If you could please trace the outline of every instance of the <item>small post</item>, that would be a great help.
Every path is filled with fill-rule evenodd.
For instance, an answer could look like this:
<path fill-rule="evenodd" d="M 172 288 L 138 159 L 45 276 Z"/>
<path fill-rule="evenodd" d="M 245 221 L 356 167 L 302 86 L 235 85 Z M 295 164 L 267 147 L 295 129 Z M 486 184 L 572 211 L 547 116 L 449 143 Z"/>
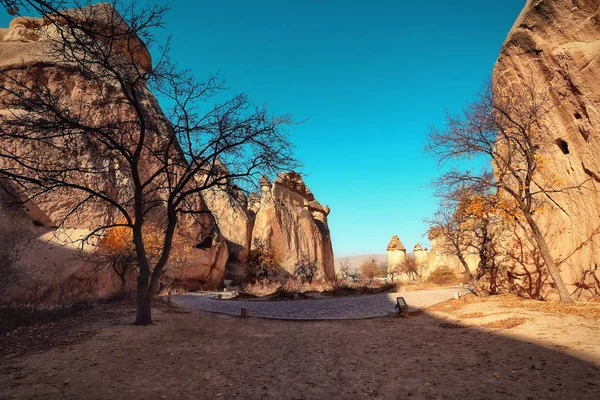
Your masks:
<path fill-rule="evenodd" d="M 455 296 L 454 296 L 457 301 L 460 297 L 460 294 L 457 290 L 455 293 Z"/>
<path fill-rule="evenodd" d="M 248 309 L 246 308 L 241 308 L 241 317 L 243 318 L 247 318 L 248 316 Z"/>

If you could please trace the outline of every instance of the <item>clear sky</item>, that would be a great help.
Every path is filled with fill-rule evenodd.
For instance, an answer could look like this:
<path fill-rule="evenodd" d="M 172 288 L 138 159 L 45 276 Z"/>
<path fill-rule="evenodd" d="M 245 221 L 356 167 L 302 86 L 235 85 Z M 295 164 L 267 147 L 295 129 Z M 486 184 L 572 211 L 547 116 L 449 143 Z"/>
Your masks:
<path fill-rule="evenodd" d="M 331 206 L 329 222 L 336 256 L 384 252 L 391 236 L 397 234 L 409 250 L 416 242 L 427 243 L 426 226 L 422 220 L 434 213 L 436 202 L 427 184 L 437 173 L 437 162 L 423 157 L 422 150 L 429 125 L 442 123 L 445 109 L 458 112 L 489 76 L 505 38 L 526 0 L 483 1 L 479 0 L 374 0 L 370 1 L 336 0 L 170 0 L 171 10 L 167 17 L 167 32 L 172 35 L 172 57 L 182 66 L 193 70 L 201 78 L 218 71 L 233 93 L 245 92 L 258 104 L 266 102 L 274 113 L 290 113 L 305 123 L 293 130 L 292 139 L 304 164 L 305 181 L 320 203 Z M 10 17 L 2 12 L 0 23 L 6 27 Z"/>

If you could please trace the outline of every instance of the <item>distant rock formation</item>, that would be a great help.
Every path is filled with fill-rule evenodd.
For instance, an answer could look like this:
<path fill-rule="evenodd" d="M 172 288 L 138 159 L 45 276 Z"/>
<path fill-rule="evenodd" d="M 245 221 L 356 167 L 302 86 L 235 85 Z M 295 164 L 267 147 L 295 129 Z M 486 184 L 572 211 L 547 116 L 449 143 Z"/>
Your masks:
<path fill-rule="evenodd" d="M 416 243 L 413 249 L 415 257 L 416 266 L 418 267 L 421 272 L 421 275 L 424 275 L 428 271 L 428 252 L 426 247 L 422 247 L 420 243 Z M 424 276 L 422 276 L 422 278 L 427 278 Z"/>
<path fill-rule="evenodd" d="M 561 179 L 564 187 L 575 187 L 584 184 L 585 188 L 552 194 L 553 199 L 562 209 L 547 201 L 544 212 L 534 215 L 546 236 L 552 255 L 558 262 L 563 279 L 575 296 L 589 297 L 600 294 L 598 285 L 600 258 L 600 159 L 600 50 L 600 12 L 598 0 L 528 0 L 506 39 L 493 72 L 494 91 L 503 90 L 514 85 L 527 85 L 532 76 L 540 86 L 533 89 L 548 92 L 554 108 L 538 124 L 544 128 L 539 130 L 549 145 L 542 149 L 548 171 Z M 511 286 L 525 295 L 545 297 L 553 291 L 544 268 L 535 262 L 535 256 L 526 240 L 518 240 L 506 246 L 519 261 L 510 267 Z M 521 250 L 525 250 L 526 258 L 521 260 Z"/>
<path fill-rule="evenodd" d="M 270 243 L 280 256 L 282 266 L 287 272 L 292 273 L 297 263 L 304 258 L 317 263 L 320 277 L 332 280 L 335 276 L 333 252 L 327 218 L 330 211 L 328 206 L 323 206 L 315 200 L 314 196 L 305 184 L 298 173 L 292 171 L 285 173 L 280 173 L 272 184 L 265 176 L 260 181 L 262 193 L 259 204 L 254 200 L 252 207 L 256 215 L 252 231 L 252 239 L 253 243 L 258 240 Z"/>
<path fill-rule="evenodd" d="M 388 266 L 395 266 L 402 265 L 406 260 L 406 249 L 397 235 L 394 235 L 391 239 L 387 247 L 388 257 Z"/>

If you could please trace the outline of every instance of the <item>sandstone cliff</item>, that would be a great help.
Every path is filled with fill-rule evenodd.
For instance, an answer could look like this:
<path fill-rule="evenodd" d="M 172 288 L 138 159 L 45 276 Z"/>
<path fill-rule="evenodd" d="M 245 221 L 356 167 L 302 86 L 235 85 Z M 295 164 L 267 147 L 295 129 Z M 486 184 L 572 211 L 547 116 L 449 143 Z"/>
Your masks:
<path fill-rule="evenodd" d="M 167 272 L 167 276 L 175 285 L 191 289 L 213 289 L 220 286 L 225 275 L 239 279 L 244 278 L 243 253 L 250 248 L 252 239 L 270 240 L 283 256 L 283 265 L 290 273 L 298 261 L 304 258 L 318 262 L 321 278 L 334 278 L 334 259 L 327 219 L 329 209 L 320 205 L 297 173 L 281 173 L 272 185 L 263 181 L 263 195 L 245 198 L 241 191 L 231 194 L 216 187 L 189 200 L 193 209 L 210 209 L 214 218 L 180 216 L 175 252 L 186 254 L 186 262 Z M 56 28 L 43 18 L 18 17 L 13 20 L 8 28 L 0 28 L 0 72 L 6 77 L 30 75 L 44 82 L 51 92 L 60 92 L 61 105 L 71 112 L 80 114 L 89 126 L 123 125 L 123 121 L 135 120 L 127 107 L 118 107 L 115 98 L 121 96 L 116 82 L 107 79 L 91 83 L 82 71 L 58 61 L 51 48 L 57 39 Z M 100 226 L 115 222 L 118 216 L 114 209 L 99 201 L 83 201 L 86 196 L 72 191 L 54 189 L 24 204 L 18 211 L 21 215 L 17 223 L 35 227 L 27 233 L 38 246 L 27 245 L 27 263 L 40 268 L 51 266 L 61 278 L 83 273 L 91 268 L 82 261 L 76 241 Z M 76 172 L 74 179 L 125 204 L 132 199 L 132 185 L 125 172 L 126 164 L 82 140 L 68 145 L 74 147 L 67 160 L 75 165 L 91 165 L 95 173 Z M 143 43 L 136 37 L 128 37 L 126 41 L 114 43 L 116 57 L 120 50 L 140 70 L 147 71 L 152 67 L 151 57 Z M 154 95 L 144 85 L 142 102 L 151 118 L 150 129 L 154 136 L 148 140 L 160 143 L 159 129 L 164 129 L 164 116 Z M 122 20 L 110 5 L 102 4 L 78 12 L 85 12 L 85 23 L 101 28 L 107 19 L 118 25 Z M 66 145 L 58 142 L 56 153 L 40 150 L 34 147 L 11 149 L 18 154 L 29 154 L 56 165 L 67 162 L 60 155 Z M 49 259 L 45 245 L 69 250 L 52 254 L 69 254 L 60 265 Z M 141 161 L 143 178 L 150 176 L 157 170 L 156 162 L 149 156 Z M 14 209 L 0 203 L 0 213 L 15 223 Z M 134 144 L 137 138 L 121 128 L 117 133 Z M 156 226 L 161 226 L 161 212 L 149 213 L 149 218 L 156 218 Z M 95 249 L 93 241 L 86 244 L 85 252 L 93 253 Z M 24 199 L 23 195 L 13 187 L 13 195 Z M 108 292 L 112 286 L 105 284 L 101 291 Z M 161 195 L 158 189 L 155 199 L 159 204 Z M 5 107 L 0 106 L 0 114 L 7 113 Z M 77 213 L 69 213 L 76 206 Z M 0 97 L 0 105 L 6 98 Z"/>
<path fill-rule="evenodd" d="M 550 172 L 561 179 L 565 187 L 584 186 L 553 196 L 562 209 L 549 205 L 536 217 L 544 231 L 554 258 L 559 262 L 562 276 L 575 296 L 592 297 L 600 294 L 598 286 L 600 255 L 600 196 L 597 191 L 600 183 L 600 67 L 600 3 L 596 0 L 529 0 L 506 39 L 493 72 L 493 83 L 495 91 L 515 85 L 528 85 L 533 76 L 538 86 L 536 90 L 548 91 L 553 101 L 553 110 L 542 120 L 544 139 L 550 146 L 543 148 Z M 551 286 L 542 284 L 547 280 L 544 270 L 534 265 L 536 254 L 531 252 L 526 241 L 518 239 L 507 248 L 519 261 L 512 265 L 511 283 L 525 294 L 546 296 L 552 293 Z M 523 260 L 519 255 L 523 247 L 527 250 L 528 256 Z"/>
<path fill-rule="evenodd" d="M 268 242 L 272 245 L 281 258 L 282 265 L 287 272 L 292 273 L 297 263 L 305 258 L 317 262 L 319 276 L 330 280 L 335 277 L 333 252 L 327 219 L 330 209 L 318 203 L 299 175 L 292 171 L 287 173 L 280 173 L 272 184 L 265 178 L 261 179 L 262 196 L 259 203 L 254 203 L 253 208 L 257 211 L 252 233 L 253 244 L 256 240 Z"/>
<path fill-rule="evenodd" d="M 23 81 L 29 77 L 43 83 L 51 93 L 60 93 L 60 107 L 66 107 L 72 113 L 81 115 L 81 119 L 91 126 L 123 125 L 123 121 L 136 120 L 128 114 L 131 108 L 115 106 L 120 92 L 116 82 L 106 79 L 92 82 L 83 71 L 61 62 L 51 49 L 57 38 L 56 29 L 45 18 L 14 18 L 7 29 L 0 29 L 0 69 L 5 83 L 14 78 Z M 25 214 L 18 219 L 42 229 L 31 232 L 35 237 L 33 244 L 27 243 L 26 260 L 29 265 L 37 264 L 39 269 L 55 269 L 55 276 L 65 276 L 79 273 L 87 267 L 70 257 L 62 259 L 60 263 L 53 263 L 47 249 L 60 248 L 65 251 L 55 251 L 50 254 L 78 253 L 75 241 L 96 228 L 115 221 L 117 216 L 113 209 L 98 201 L 82 201 L 86 194 L 56 188 L 24 204 L 20 211 Z M 64 140 L 56 143 L 57 152 L 41 151 L 34 147 L 9 149 L 10 143 L 4 141 L 3 146 L 17 154 L 41 158 L 47 161 L 47 165 L 62 165 L 65 170 L 70 170 L 66 160 L 59 158 L 66 145 L 73 146 L 69 161 L 77 166 L 94 166 L 94 173 L 72 172 L 74 178 L 124 204 L 131 198 L 132 184 L 122 172 L 124 168 L 113 155 L 100 151 L 98 146 L 86 142 L 68 143 Z M 191 218 L 183 217 L 177 234 L 179 245 L 189 249 L 188 261 L 177 277 L 182 285 L 193 288 L 215 288 L 220 285 L 228 253 L 225 244 L 219 237 L 214 237 L 208 221 L 199 224 Z M 143 43 L 137 38 L 129 38 L 125 42 L 113 42 L 116 52 L 126 47 L 125 57 L 132 57 L 136 67 L 147 71 L 151 66 L 151 57 Z M 113 8 L 106 3 L 85 9 L 86 23 L 101 26 L 108 19 L 113 22 L 121 19 Z M 151 118 L 150 134 L 160 127 L 164 116 L 154 96 L 144 87 L 142 102 Z M 144 168 L 142 175 L 149 176 L 157 169 L 151 155 L 146 155 L 141 164 Z M 0 209 L 7 219 L 15 220 L 15 214 L 4 205 Z M 199 196 L 192 201 L 198 209 L 206 207 L 204 200 Z M 9 95 L 4 91 L 0 103 L 0 113 L 7 114 L 3 103 Z M 96 173 L 98 166 L 105 166 L 103 173 Z M 87 245 L 86 251 L 94 251 L 92 243 Z M 13 195 L 22 196 L 13 186 Z M 156 134 L 149 141 L 158 141 Z M 78 212 L 68 213 L 75 208 Z M 113 95 L 115 100 L 107 101 Z M 106 286 L 99 291 L 107 291 Z"/>

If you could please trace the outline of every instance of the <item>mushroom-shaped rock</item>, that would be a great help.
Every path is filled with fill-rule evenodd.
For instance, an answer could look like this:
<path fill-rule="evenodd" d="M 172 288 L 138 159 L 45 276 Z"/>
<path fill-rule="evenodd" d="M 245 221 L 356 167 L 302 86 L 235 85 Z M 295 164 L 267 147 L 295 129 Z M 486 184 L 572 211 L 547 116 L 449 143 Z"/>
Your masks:
<path fill-rule="evenodd" d="M 398 250 L 406 252 L 406 250 L 402 243 L 397 235 L 394 235 L 391 239 L 387 247 L 387 251 L 391 251 Z"/>
<path fill-rule="evenodd" d="M 427 249 L 428 248 L 424 248 L 420 243 L 416 243 L 413 249 L 413 251 L 417 252 L 418 251 L 426 251 Z"/>
<path fill-rule="evenodd" d="M 271 182 L 267 176 L 265 175 L 264 175 L 260 178 L 259 183 L 261 188 L 266 187 L 271 187 Z"/>

